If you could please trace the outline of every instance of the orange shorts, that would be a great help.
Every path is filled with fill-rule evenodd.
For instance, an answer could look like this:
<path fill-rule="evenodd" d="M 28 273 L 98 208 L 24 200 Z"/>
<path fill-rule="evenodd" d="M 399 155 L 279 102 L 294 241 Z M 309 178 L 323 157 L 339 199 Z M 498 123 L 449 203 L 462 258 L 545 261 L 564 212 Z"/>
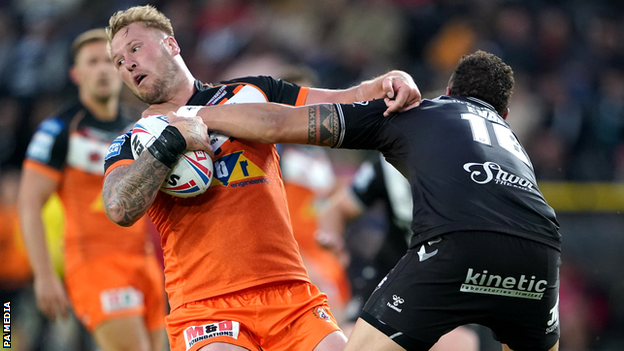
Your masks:
<path fill-rule="evenodd" d="M 263 286 L 217 297 L 185 304 L 175 309 L 166 318 L 167 329 L 171 351 L 197 350 L 206 345 L 215 342 L 222 342 L 236 345 L 252 350 L 293 351 L 311 350 L 326 336 L 334 331 L 340 330 L 327 304 L 327 296 L 319 291 L 314 285 L 306 282 L 288 282 L 279 284 Z"/>
<path fill-rule="evenodd" d="M 136 315 L 144 317 L 147 330 L 151 331 L 164 327 L 164 320 L 166 313 L 166 305 L 164 289 L 164 279 L 162 270 L 153 254 L 140 255 L 112 254 L 92 259 L 66 275 L 65 282 L 70 300 L 76 316 L 85 326 L 89 331 L 93 331 L 100 323 L 111 319 Z"/>

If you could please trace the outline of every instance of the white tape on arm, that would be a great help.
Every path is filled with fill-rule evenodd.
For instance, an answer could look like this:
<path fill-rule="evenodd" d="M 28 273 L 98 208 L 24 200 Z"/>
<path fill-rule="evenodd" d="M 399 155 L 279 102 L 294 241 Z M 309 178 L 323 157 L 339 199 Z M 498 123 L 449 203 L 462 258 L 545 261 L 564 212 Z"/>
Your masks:
<path fill-rule="evenodd" d="M 178 109 L 176 113 L 178 116 L 183 117 L 195 117 L 201 108 L 205 107 L 204 106 L 198 105 L 199 106 L 193 105 L 189 105 L 187 106 L 183 106 Z"/>

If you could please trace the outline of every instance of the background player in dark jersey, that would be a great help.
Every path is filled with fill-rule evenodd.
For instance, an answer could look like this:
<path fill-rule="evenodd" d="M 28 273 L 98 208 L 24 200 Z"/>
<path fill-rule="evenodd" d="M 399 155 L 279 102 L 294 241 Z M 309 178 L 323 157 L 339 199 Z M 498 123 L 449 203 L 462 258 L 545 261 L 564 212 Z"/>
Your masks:
<path fill-rule="evenodd" d="M 68 315 L 68 295 L 75 315 L 93 335 L 101 350 L 161 350 L 165 348 L 164 318 L 166 305 L 162 275 L 147 235 L 145 220 L 132 228 L 120 228 L 106 218 L 101 195 L 105 157 L 109 145 L 119 133 L 127 131 L 135 121 L 120 109 L 119 98 L 122 86 L 109 55 L 105 30 L 101 28 L 88 31 L 76 38 L 72 46 L 74 62 L 69 74 L 78 88 L 78 99 L 41 123 L 29 144 L 23 170 L 19 195 L 19 211 L 22 229 L 34 275 L 34 288 L 38 306 L 51 319 Z M 65 287 L 54 271 L 46 243 L 42 218 L 42 207 L 54 192 L 59 194 L 65 211 L 64 250 Z"/>
<path fill-rule="evenodd" d="M 384 104 L 378 100 L 347 105 L 321 105 L 299 108 L 270 104 L 237 105 L 202 109 L 197 114 L 203 118 L 179 120 L 177 126 L 185 136 L 189 127 L 207 126 L 230 135 L 269 143 L 286 142 L 359 149 L 377 149 L 410 181 L 414 206 L 413 234 L 408 252 L 381 282 L 366 304 L 344 350 L 427 350 L 446 332 L 460 325 L 475 323 L 489 327 L 506 350 L 558 350 L 559 328 L 558 299 L 561 238 L 554 212 L 540 193 L 530 160 L 505 121 L 514 83 L 512 69 L 494 55 L 480 51 L 461 59 L 449 81 L 447 95 L 431 100 L 424 100 L 417 108 L 383 119 Z M 202 144 L 187 138 L 189 148 L 201 148 Z"/>
<path fill-rule="evenodd" d="M 375 162 L 365 161 L 354 174 L 350 183 L 344 185 L 330 196 L 319 214 L 319 241 L 339 254 L 346 248 L 349 253 L 349 278 L 352 283 L 353 297 L 351 303 L 352 308 L 357 314 L 381 279 L 398 261 L 406 253 L 411 235 L 412 203 L 409 184 L 406 179 L 380 156 Z M 374 217 L 381 217 L 383 232 L 376 244 L 360 242 L 368 236 L 358 229 L 358 219 L 365 221 L 370 217 L 360 217 L 368 211 L 382 209 L 383 215 Z M 357 315 L 347 316 L 354 322 Z"/>
<path fill-rule="evenodd" d="M 169 126 L 149 150 L 133 160 L 128 134 L 121 135 L 112 145 L 106 159 L 106 177 L 102 188 L 108 218 L 121 225 L 130 227 L 148 211 L 162 237 L 166 283 L 171 312 L 167 318 L 167 329 L 172 350 L 232 350 L 251 349 L 284 350 L 334 350 L 343 348 L 345 340 L 327 306 L 327 297 L 311 284 L 292 234 L 275 147 L 220 136 L 212 146 L 204 139 L 206 151 L 214 152 L 215 174 L 211 186 L 205 193 L 193 198 L 176 198 L 158 191 L 185 142 L 173 126 Z M 111 16 L 109 31 L 112 57 L 124 82 L 143 101 L 151 105 L 144 114 L 152 114 L 163 109 L 191 104 L 204 105 L 270 101 L 292 105 L 325 101 L 355 101 L 364 96 L 370 98 L 397 97 L 388 104 L 395 111 L 420 100 L 420 95 L 412 79 L 403 72 L 394 72 L 347 90 L 309 89 L 268 77 L 248 77 L 212 85 L 196 81 L 182 59 L 169 19 L 151 6 L 137 6 Z M 198 137 L 208 137 L 204 128 Z"/>

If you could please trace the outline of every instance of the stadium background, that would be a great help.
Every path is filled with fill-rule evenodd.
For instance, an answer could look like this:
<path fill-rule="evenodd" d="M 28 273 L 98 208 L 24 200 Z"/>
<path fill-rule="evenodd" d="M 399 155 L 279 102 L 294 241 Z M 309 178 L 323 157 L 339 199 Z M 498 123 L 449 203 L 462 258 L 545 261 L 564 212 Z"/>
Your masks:
<path fill-rule="evenodd" d="M 345 88 L 395 68 L 411 73 L 426 99 L 441 95 L 451 71 L 460 56 L 480 48 L 495 53 L 514 68 L 516 83 L 509 121 L 532 158 L 542 191 L 558 213 L 563 239 L 562 291 L 560 305 L 564 350 L 624 350 L 624 242 L 624 109 L 624 2 L 613 0 L 588 1 L 404 0 L 164 0 L 150 2 L 171 18 L 182 53 L 195 78 L 208 82 L 251 74 L 282 75 L 288 67 L 303 66 L 312 69 L 318 77 L 318 87 Z M 113 11 L 148 2 L 127 0 L 0 0 L 0 174 L 9 184 L 1 194 L 6 197 L 16 179 L 9 176 L 19 168 L 34 128 L 77 91 L 68 78 L 69 44 L 82 31 L 106 24 Z M 373 156 L 369 152 L 331 151 L 338 175 L 347 180 L 362 160 Z M 143 106 L 125 89 L 124 99 L 140 110 Z"/>

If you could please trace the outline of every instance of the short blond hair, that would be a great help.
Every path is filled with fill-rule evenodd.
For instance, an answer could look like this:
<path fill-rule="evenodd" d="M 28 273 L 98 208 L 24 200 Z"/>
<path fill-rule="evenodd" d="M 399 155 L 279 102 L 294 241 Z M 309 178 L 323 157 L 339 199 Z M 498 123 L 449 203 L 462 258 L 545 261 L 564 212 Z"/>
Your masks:
<path fill-rule="evenodd" d="M 74 61 L 75 62 L 77 55 L 84 45 L 94 42 L 101 41 L 107 42 L 108 38 L 107 34 L 104 28 L 96 28 L 87 31 L 79 35 L 73 42 L 71 46 L 71 54 Z"/>
<path fill-rule="evenodd" d="M 113 38 L 119 31 L 133 23 L 140 22 L 146 27 L 160 30 L 169 36 L 174 37 L 174 31 L 170 19 L 166 17 L 163 13 L 159 11 L 152 5 L 147 5 L 143 6 L 135 6 L 123 11 L 119 11 L 112 15 L 109 21 L 109 26 L 106 28 L 109 44 Z"/>

